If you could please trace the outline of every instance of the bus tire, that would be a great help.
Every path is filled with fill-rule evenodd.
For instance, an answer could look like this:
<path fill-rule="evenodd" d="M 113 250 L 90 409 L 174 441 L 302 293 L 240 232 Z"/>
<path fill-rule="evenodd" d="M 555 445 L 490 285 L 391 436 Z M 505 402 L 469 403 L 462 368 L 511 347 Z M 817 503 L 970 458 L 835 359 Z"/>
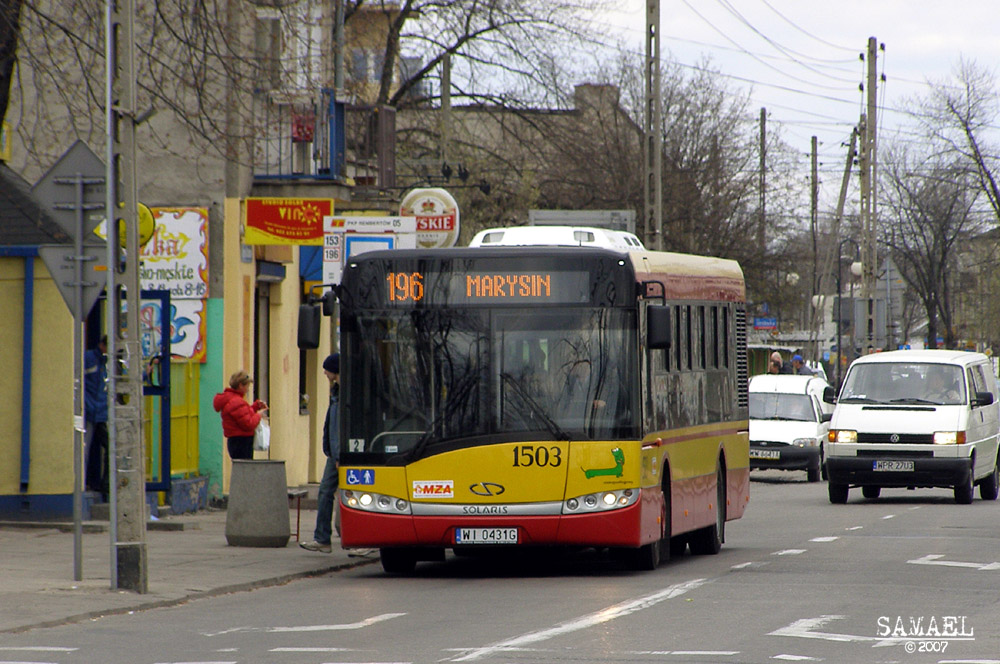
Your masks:
<path fill-rule="evenodd" d="M 405 548 L 381 548 L 380 553 L 381 562 L 384 572 L 391 574 L 410 574 L 414 572 L 416 563 L 416 557 L 413 551 Z"/>
<path fill-rule="evenodd" d="M 724 540 L 726 513 L 726 493 L 725 470 L 721 462 L 717 469 L 716 504 L 716 519 L 714 524 L 691 533 L 688 540 L 693 555 L 714 555 L 720 552 Z"/>

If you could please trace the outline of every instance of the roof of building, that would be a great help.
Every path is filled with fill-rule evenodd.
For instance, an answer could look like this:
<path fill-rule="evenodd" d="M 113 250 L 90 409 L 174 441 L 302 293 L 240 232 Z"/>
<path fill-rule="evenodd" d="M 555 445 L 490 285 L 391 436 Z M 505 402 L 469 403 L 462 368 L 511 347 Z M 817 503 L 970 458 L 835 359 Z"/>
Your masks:
<path fill-rule="evenodd" d="M 65 243 L 71 239 L 33 197 L 30 185 L 23 178 L 4 163 L 0 162 L 0 246 L 16 246 Z"/>

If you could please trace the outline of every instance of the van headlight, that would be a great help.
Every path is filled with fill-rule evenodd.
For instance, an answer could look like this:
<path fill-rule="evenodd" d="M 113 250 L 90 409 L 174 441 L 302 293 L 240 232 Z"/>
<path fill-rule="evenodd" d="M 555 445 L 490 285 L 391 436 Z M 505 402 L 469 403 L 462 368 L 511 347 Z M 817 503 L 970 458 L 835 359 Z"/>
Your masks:
<path fill-rule="evenodd" d="M 944 432 L 935 432 L 933 438 L 933 444 L 942 445 L 956 444 L 960 445 L 966 442 L 966 431 L 946 431 Z"/>
<path fill-rule="evenodd" d="M 857 443 L 857 431 L 853 430 L 837 430 L 831 429 L 828 433 L 828 441 L 832 443 Z"/>
<path fill-rule="evenodd" d="M 355 509 L 372 512 L 394 514 L 411 514 L 410 506 L 407 500 L 373 492 L 364 492 L 345 489 L 341 491 L 341 501 L 343 505 Z"/>
<path fill-rule="evenodd" d="M 817 439 L 810 437 L 805 438 L 798 438 L 793 440 L 792 443 L 793 446 L 802 447 L 813 447 L 817 446 Z"/>

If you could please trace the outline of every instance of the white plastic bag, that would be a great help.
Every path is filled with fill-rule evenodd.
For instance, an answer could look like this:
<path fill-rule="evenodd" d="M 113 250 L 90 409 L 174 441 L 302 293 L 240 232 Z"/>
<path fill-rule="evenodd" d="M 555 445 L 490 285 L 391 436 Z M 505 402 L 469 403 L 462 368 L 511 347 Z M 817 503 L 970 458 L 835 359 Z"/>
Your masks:
<path fill-rule="evenodd" d="M 254 434 L 253 449 L 256 451 L 269 451 L 270 431 L 268 422 L 262 418 L 256 428 Z"/>

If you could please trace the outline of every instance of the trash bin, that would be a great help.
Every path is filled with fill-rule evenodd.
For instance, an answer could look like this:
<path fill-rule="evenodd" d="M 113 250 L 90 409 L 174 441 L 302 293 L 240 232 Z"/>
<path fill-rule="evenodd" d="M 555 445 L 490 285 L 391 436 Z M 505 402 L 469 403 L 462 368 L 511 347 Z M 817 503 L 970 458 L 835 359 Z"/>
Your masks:
<path fill-rule="evenodd" d="M 259 547 L 285 547 L 290 539 L 290 525 L 285 466 L 284 461 L 270 460 L 233 460 L 225 533 L 228 544 L 232 546 Z"/>

